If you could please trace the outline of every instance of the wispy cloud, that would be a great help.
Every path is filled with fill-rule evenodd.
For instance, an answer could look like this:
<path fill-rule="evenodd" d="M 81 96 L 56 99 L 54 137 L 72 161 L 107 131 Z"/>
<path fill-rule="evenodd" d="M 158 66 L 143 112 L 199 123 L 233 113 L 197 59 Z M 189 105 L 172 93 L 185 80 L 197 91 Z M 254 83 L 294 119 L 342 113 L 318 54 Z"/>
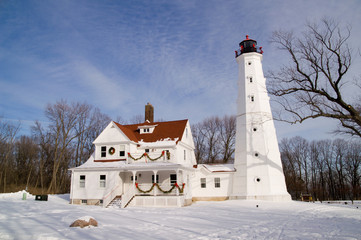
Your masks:
<path fill-rule="evenodd" d="M 360 21 L 360 4 L 356 1 L 315 1 L 308 0 L 301 3 L 282 1 L 243 1 L 233 0 L 222 2 L 214 0 L 206 1 L 121 1 L 95 1 L 58 1 L 42 2 L 24 1 L 20 4 L 8 1 L 0 5 L 0 113 L 9 118 L 35 120 L 43 117 L 43 109 L 47 103 L 53 103 L 62 98 L 71 101 L 86 101 L 98 107 L 113 118 L 121 115 L 124 120 L 143 113 L 145 103 L 150 102 L 155 106 L 156 118 L 171 120 L 188 117 L 194 123 L 208 116 L 231 114 L 236 114 L 237 84 L 237 65 L 234 59 L 234 51 L 239 43 L 248 33 L 264 47 L 264 70 L 278 67 L 284 59 L 268 42 L 271 32 L 280 28 L 299 30 L 307 19 L 317 19 L 325 15 L 338 17 L 354 26 L 355 37 L 360 37 L 361 31 L 357 26 Z"/>

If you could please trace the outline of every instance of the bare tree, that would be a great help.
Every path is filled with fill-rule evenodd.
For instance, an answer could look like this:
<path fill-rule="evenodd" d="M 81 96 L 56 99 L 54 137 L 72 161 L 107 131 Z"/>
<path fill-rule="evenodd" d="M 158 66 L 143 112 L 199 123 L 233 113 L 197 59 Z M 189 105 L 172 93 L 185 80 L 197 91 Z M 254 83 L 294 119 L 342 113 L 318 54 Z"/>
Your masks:
<path fill-rule="evenodd" d="M 224 116 L 221 122 L 219 130 L 220 132 L 219 136 L 221 145 L 221 152 L 223 164 L 228 162 L 232 159 L 235 149 L 235 145 L 236 125 L 236 116 Z"/>
<path fill-rule="evenodd" d="M 130 122 L 130 124 L 134 124 L 143 123 L 144 121 L 144 116 L 140 114 L 134 116 L 129 120 Z"/>
<path fill-rule="evenodd" d="M 360 188 L 361 180 L 361 154 L 360 150 L 361 148 L 361 144 L 356 142 L 352 142 L 349 146 L 345 163 L 345 173 L 346 179 L 350 186 L 351 186 L 350 197 L 352 201 L 359 198 L 361 194 L 361 186 Z"/>
<path fill-rule="evenodd" d="M 195 156 L 198 164 L 199 163 L 203 163 L 206 154 L 205 137 L 203 133 L 202 132 L 202 124 L 200 123 L 196 123 L 198 124 L 193 124 L 191 127 L 193 139 L 195 146 Z"/>
<path fill-rule="evenodd" d="M 31 185 L 30 184 L 31 179 L 35 179 L 37 174 L 36 175 L 36 170 L 38 162 L 38 156 L 39 150 L 38 146 L 33 138 L 26 136 L 21 136 L 15 144 L 16 166 L 15 171 L 16 169 L 16 176 L 13 178 L 17 180 L 17 186 L 27 187 Z"/>
<path fill-rule="evenodd" d="M 20 123 L 16 125 L 3 121 L 0 117 L 0 182 L 3 186 L 3 192 L 7 192 L 7 184 L 9 180 L 8 175 L 10 171 L 11 173 L 14 169 L 14 148 L 15 144 L 16 136 L 20 128 Z"/>
<path fill-rule="evenodd" d="M 235 143 L 236 125 L 236 116 L 225 116 L 222 118 L 215 116 L 204 119 L 202 122 L 192 125 L 192 133 L 195 145 L 195 153 L 198 163 L 218 163 L 220 162 L 227 163 L 233 160 L 235 148 L 234 147 Z"/>
<path fill-rule="evenodd" d="M 92 143 L 94 140 L 109 123 L 111 120 L 109 116 L 100 112 L 99 108 L 94 108 L 88 104 L 84 103 L 79 105 L 78 112 L 78 119 L 75 126 L 76 135 L 77 135 L 75 143 L 74 141 L 75 149 L 75 155 L 73 161 L 72 166 L 78 166 L 84 163 L 90 156 L 94 150 L 94 147 Z"/>
<path fill-rule="evenodd" d="M 280 49 L 286 51 L 290 57 L 290 65 L 285 65 L 278 71 L 269 71 L 267 78 L 269 79 L 268 92 L 276 97 L 276 101 L 288 113 L 287 118 L 284 114 L 277 117 L 281 120 L 293 123 L 301 123 L 308 119 L 323 117 L 339 120 L 340 128 L 336 132 L 349 134 L 349 135 L 361 137 L 361 124 L 360 105 L 349 101 L 345 88 L 346 82 L 349 86 L 353 83 L 349 80 L 353 78 L 347 75 L 352 62 L 352 52 L 348 42 L 351 32 L 350 27 L 341 27 L 338 23 L 331 19 L 323 19 L 320 25 L 311 23 L 307 24 L 307 31 L 297 37 L 291 32 L 279 31 L 273 32 L 272 42 L 276 44 Z M 360 78 L 354 84 L 359 86 Z"/>
<path fill-rule="evenodd" d="M 293 198 L 298 199 L 303 191 L 305 191 L 305 179 L 303 173 L 303 167 L 302 169 L 304 159 L 302 158 L 304 157 L 303 153 L 305 145 L 304 139 L 300 137 L 296 137 L 288 139 L 286 138 L 281 141 L 280 145 L 281 157 L 288 191 L 292 196 Z"/>

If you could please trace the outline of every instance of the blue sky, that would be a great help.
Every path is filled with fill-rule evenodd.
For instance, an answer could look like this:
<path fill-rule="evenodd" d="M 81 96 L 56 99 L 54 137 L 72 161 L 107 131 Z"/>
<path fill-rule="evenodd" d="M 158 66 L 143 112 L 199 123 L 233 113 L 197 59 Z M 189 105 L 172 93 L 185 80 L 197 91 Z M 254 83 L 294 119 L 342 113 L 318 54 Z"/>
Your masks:
<path fill-rule="evenodd" d="M 143 113 L 145 103 L 150 102 L 155 108 L 155 119 L 172 120 L 188 118 L 194 124 L 208 117 L 217 115 L 222 116 L 236 114 L 237 84 L 237 66 L 234 56 L 234 51 L 247 34 L 258 41 L 258 45 L 263 47 L 264 53 L 263 64 L 264 72 L 270 69 L 278 69 L 284 61 L 284 55 L 269 43 L 272 32 L 280 29 L 301 31 L 307 20 L 311 21 L 318 20 L 324 16 L 329 16 L 353 26 L 351 42 L 355 48 L 359 48 L 361 14 L 361 2 L 356 0 L 335 1 L 331 0 L 315 1 L 217 1 L 213 0 L 195 1 L 180 0 L 156 1 L 143 0 L 125 1 L 72 1 L 18 1 L 2 0 L 0 4 L 0 116 L 11 121 L 21 120 L 23 134 L 30 134 L 30 127 L 35 120 L 46 121 L 44 110 L 47 103 L 54 103 L 59 100 L 86 102 L 99 108 L 103 112 L 115 119 L 119 116 L 126 120 Z M 335 138 L 328 133 L 336 126 L 332 121 L 316 120 L 300 125 L 290 125 L 283 123 L 275 123 L 280 138 L 298 135 L 311 139 Z"/>

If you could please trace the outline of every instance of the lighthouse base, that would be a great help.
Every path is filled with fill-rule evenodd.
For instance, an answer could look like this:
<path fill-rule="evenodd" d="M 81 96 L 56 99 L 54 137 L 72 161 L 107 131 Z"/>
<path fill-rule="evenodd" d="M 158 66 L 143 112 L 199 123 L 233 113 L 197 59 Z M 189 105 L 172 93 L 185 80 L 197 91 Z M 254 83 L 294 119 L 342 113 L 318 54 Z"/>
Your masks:
<path fill-rule="evenodd" d="M 278 202 L 282 202 L 291 201 L 292 199 L 290 195 L 290 194 L 287 193 L 283 195 L 257 195 L 249 196 L 251 195 L 245 196 L 230 196 L 229 199 L 232 200 L 238 199 L 247 200 L 260 200 Z"/>

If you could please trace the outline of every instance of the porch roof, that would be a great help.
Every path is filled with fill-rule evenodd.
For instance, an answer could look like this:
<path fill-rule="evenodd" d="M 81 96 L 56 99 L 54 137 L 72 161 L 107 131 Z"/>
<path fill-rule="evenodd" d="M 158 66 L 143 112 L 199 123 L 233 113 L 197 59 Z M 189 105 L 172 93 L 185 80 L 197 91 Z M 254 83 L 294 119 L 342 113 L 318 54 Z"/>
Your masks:
<path fill-rule="evenodd" d="M 187 169 L 192 170 L 191 166 L 189 168 L 183 165 L 179 164 L 164 162 L 139 163 L 136 163 L 128 164 L 124 161 L 108 162 L 95 162 L 94 159 L 94 153 L 85 163 L 80 166 L 73 168 L 69 170 L 76 171 L 89 171 L 106 170 L 127 171 L 131 171 L 164 170 L 168 170 Z"/>
<path fill-rule="evenodd" d="M 235 172 L 234 164 L 202 164 L 204 168 L 205 168 L 210 172 Z"/>

